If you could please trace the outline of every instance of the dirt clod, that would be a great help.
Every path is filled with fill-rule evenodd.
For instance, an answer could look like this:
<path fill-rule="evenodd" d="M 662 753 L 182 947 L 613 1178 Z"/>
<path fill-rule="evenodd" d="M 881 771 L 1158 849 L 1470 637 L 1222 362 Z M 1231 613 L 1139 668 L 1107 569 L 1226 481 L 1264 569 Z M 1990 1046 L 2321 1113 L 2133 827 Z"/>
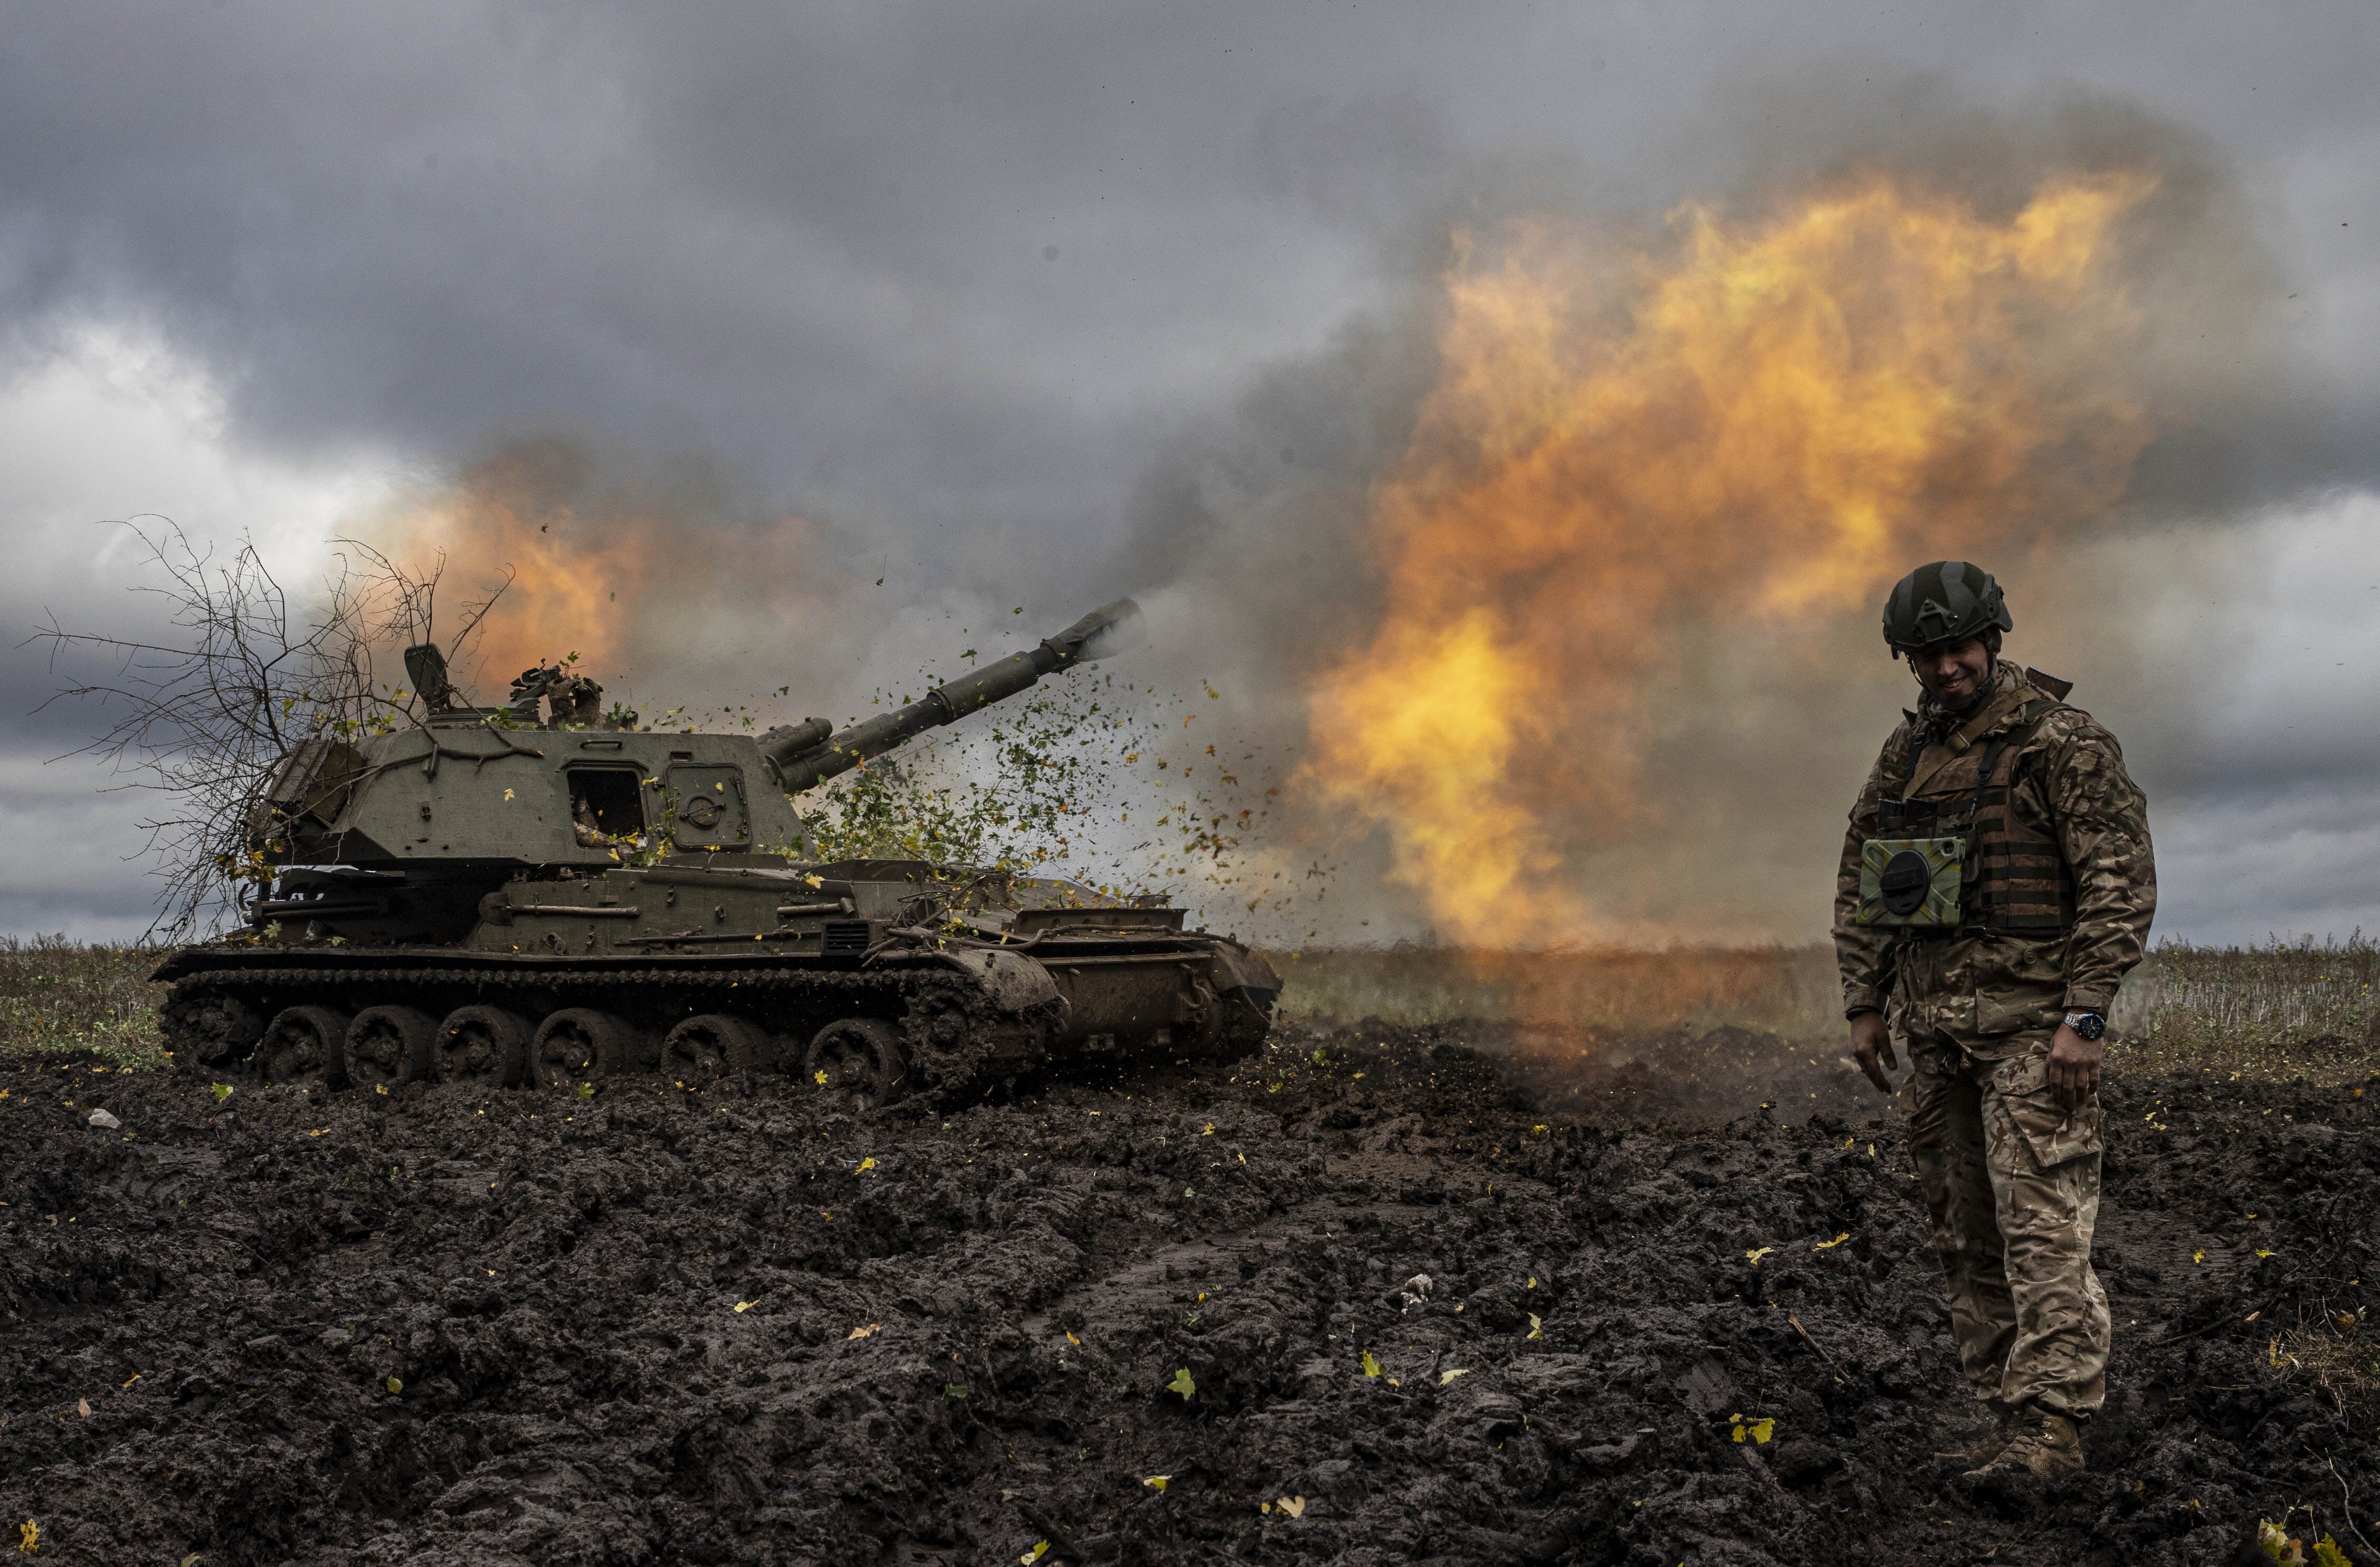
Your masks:
<path fill-rule="evenodd" d="M 2114 1084 L 2099 1267 L 2117 1312 L 2116 1364 L 2082 1476 L 1961 1481 L 1925 1457 L 1985 1422 L 1961 1384 L 1900 1124 L 1830 1063 L 1692 1063 L 1682 1041 L 1612 1053 L 1500 1032 L 1373 1027 L 1284 1037 L 1242 1068 L 1034 1086 L 972 1110 L 849 1114 L 792 1079 L 731 1076 L 699 1092 L 641 1077 L 575 1092 L 326 1094 L 149 1072 L 105 1079 L 129 1133 L 96 1136 L 73 1108 L 84 1067 L 0 1075 L 0 1516 L 38 1522 L 45 1559 L 241 1562 L 1005 1562 L 1318 1561 L 2219 1563 L 2293 1507 L 2292 1533 L 2380 1534 L 2364 1294 L 2380 1284 L 2380 1130 L 2352 1090 L 2188 1079 Z"/>

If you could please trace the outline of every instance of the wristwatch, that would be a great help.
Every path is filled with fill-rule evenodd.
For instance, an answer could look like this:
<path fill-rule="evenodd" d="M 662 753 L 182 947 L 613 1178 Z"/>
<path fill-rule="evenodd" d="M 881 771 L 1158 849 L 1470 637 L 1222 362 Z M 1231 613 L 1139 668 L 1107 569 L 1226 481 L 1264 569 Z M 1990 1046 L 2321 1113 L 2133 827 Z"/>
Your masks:
<path fill-rule="evenodd" d="M 2104 1015 L 2095 1011 L 2074 1011 L 2064 1014 L 2063 1024 L 2086 1041 L 2097 1041 L 2104 1036 L 2107 1025 Z"/>

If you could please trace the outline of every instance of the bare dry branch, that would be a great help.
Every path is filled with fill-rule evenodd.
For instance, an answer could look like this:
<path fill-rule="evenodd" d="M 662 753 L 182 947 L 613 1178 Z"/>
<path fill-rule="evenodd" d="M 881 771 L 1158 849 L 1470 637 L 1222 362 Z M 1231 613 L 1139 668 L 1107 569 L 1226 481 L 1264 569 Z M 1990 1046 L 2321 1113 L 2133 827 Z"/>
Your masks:
<path fill-rule="evenodd" d="M 300 742 L 318 736 L 350 738 L 419 722 L 418 695 L 375 677 L 374 651 L 431 639 L 443 557 L 424 575 L 409 572 L 375 546 L 346 540 L 321 588 L 296 601 L 249 539 L 227 551 L 195 541 L 170 518 L 127 520 L 161 580 L 136 587 L 158 600 L 168 635 L 147 640 L 68 630 L 51 618 L 30 641 L 47 644 L 52 668 L 71 673 L 52 700 L 92 700 L 111 716 L 104 729 L 76 752 L 109 762 L 126 788 L 152 791 L 160 809 L 141 821 L 141 856 L 152 858 L 165 890 L 148 938 L 177 941 L 213 926 L 236 908 L 245 888 L 269 874 L 248 842 L 248 824 L 286 755 Z M 472 636 L 508 580 L 466 609 L 455 648 Z M 72 672 L 95 666 L 106 672 L 86 678 Z"/>

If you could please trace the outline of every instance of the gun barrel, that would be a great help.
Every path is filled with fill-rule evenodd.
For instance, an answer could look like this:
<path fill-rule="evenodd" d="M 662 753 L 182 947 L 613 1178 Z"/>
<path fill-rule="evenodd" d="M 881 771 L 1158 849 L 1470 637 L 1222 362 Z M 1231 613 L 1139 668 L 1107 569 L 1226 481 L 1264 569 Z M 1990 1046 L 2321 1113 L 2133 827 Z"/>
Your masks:
<path fill-rule="evenodd" d="M 771 754 L 786 794 L 799 794 L 930 729 L 949 723 L 981 708 L 1021 693 L 1048 675 L 1129 647 L 1140 615 L 1138 605 L 1127 597 L 1104 605 L 1034 648 L 1009 656 L 937 687 L 919 699 L 833 734 L 822 740 L 783 755 Z M 809 739 L 811 720 L 786 737 Z"/>

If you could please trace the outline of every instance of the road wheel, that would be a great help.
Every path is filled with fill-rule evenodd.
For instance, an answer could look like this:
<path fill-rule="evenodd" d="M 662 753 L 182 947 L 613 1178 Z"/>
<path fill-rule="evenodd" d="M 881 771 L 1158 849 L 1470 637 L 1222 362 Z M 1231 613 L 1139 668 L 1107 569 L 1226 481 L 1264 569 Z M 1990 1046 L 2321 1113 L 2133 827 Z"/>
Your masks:
<path fill-rule="evenodd" d="M 271 1017 L 248 997 L 233 993 L 203 994 L 169 1002 L 166 1011 L 180 1039 L 190 1040 L 195 1062 L 205 1066 L 224 1066 L 248 1056 L 266 1033 Z"/>
<path fill-rule="evenodd" d="M 848 1018 L 827 1025 L 811 1041 L 804 1057 L 803 1073 L 810 1084 L 823 1092 L 845 1099 L 853 1110 L 870 1110 L 897 1101 L 909 1089 L 907 1057 L 894 1026 L 874 1018 Z"/>
<path fill-rule="evenodd" d="M 346 1079 L 349 1086 L 370 1090 L 430 1076 L 438 1021 L 417 1008 L 399 1005 L 374 1006 L 358 1014 L 346 1031 L 344 1048 Z"/>
<path fill-rule="evenodd" d="M 532 1028 L 528 1020 L 513 1011 L 492 1005 L 468 1005 L 451 1012 L 439 1026 L 433 1048 L 436 1078 L 443 1082 L 465 1082 L 486 1088 L 516 1087 L 527 1076 Z"/>
<path fill-rule="evenodd" d="M 680 1021 L 671 1031 L 662 1044 L 662 1069 L 664 1075 L 691 1086 L 713 1082 L 731 1074 L 762 1070 L 773 1063 L 774 1043 L 764 1030 L 747 1020 L 728 1014 L 701 1014 Z"/>
<path fill-rule="evenodd" d="M 273 1017 L 252 1056 L 264 1081 L 275 1083 L 322 1082 L 334 1088 L 345 1083 L 342 1046 L 348 1022 L 346 1014 L 321 1005 L 298 1005 L 284 1009 Z"/>
<path fill-rule="evenodd" d="M 601 1077 L 643 1070 L 648 1063 L 646 1033 L 617 1014 L 590 1008 L 568 1008 L 550 1014 L 537 1029 L 529 1052 L 530 1086 L 540 1087 L 567 1087 Z"/>

